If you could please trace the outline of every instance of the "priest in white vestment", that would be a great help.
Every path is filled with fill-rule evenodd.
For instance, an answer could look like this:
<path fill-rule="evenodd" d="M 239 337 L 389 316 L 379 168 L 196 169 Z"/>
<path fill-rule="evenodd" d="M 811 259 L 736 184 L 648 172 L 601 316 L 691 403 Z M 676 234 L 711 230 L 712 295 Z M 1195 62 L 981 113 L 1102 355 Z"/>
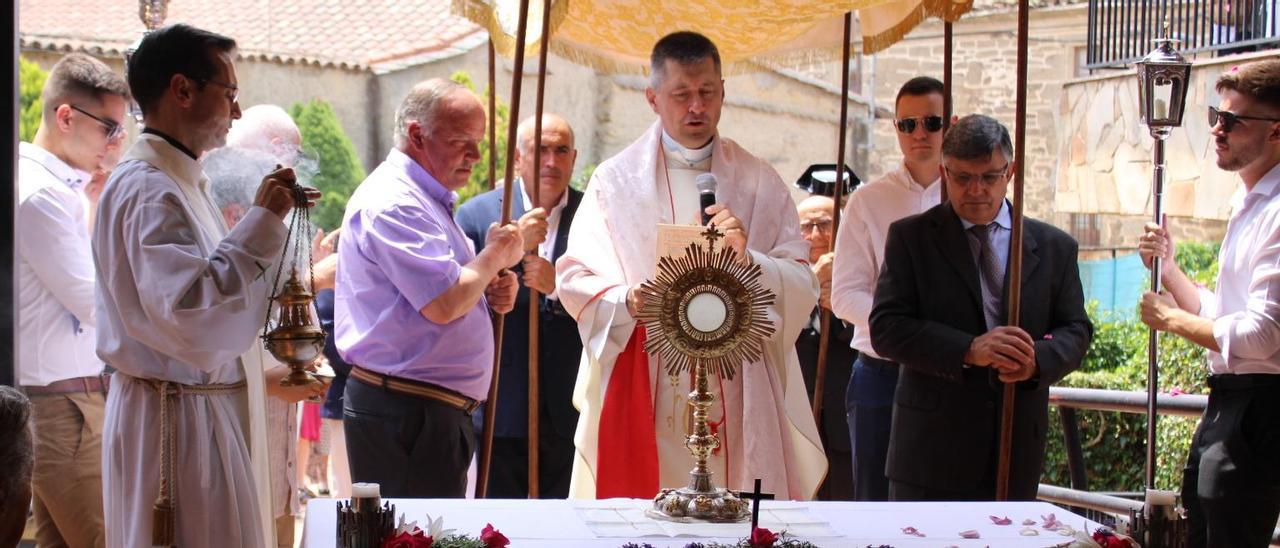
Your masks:
<path fill-rule="evenodd" d="M 559 297 L 577 320 L 585 348 L 573 398 L 582 414 L 575 437 L 576 453 L 570 495 L 578 498 L 653 497 L 660 487 L 686 486 L 693 460 L 684 442 L 691 429 L 691 375 L 668 376 L 661 359 L 643 352 L 644 331 L 636 321 L 636 287 L 656 274 L 658 224 L 702 224 L 695 177 L 710 172 L 717 178 L 716 204 L 706 209 L 711 223 L 725 233 L 724 243 L 763 269 L 762 283 L 778 297 L 767 313 L 776 329 L 759 361 L 741 364 L 733 379 L 710 380 L 716 400 L 708 418 L 721 443 L 708 462 L 718 486 L 750 491 L 756 478 L 763 479 L 763 489 L 785 499 L 811 499 L 825 474 L 827 466 L 793 345 L 817 301 L 818 285 L 806 262 L 810 247 L 800 234 L 795 206 L 784 184 L 770 166 L 716 132 L 724 91 L 718 52 L 709 39 L 695 33 L 677 31 L 655 44 L 648 101 L 660 118 L 640 139 L 599 166 L 588 186 L 570 235 L 567 251 L 557 263 Z"/>
<path fill-rule="evenodd" d="M 240 358 L 256 344 L 267 306 L 269 279 L 264 275 L 279 258 L 287 231 L 281 222 L 294 205 L 293 173 L 286 169 L 267 175 L 250 210 L 230 232 L 208 194 L 208 183 L 197 161 L 199 154 L 222 145 L 231 121 L 240 116 L 232 39 L 184 25 L 173 25 L 147 35 L 136 50 L 129 67 L 128 83 L 143 113 L 145 130 L 114 171 L 101 198 L 92 242 L 97 277 L 98 355 L 116 370 L 108 397 L 103 438 L 104 500 L 107 546 L 262 547 L 271 539 L 254 486 L 265 480 L 254 475 L 249 458 L 250 409 L 254 409 L 255 431 L 264 424 L 261 363 Z M 307 191 L 309 202 L 319 193 Z"/>

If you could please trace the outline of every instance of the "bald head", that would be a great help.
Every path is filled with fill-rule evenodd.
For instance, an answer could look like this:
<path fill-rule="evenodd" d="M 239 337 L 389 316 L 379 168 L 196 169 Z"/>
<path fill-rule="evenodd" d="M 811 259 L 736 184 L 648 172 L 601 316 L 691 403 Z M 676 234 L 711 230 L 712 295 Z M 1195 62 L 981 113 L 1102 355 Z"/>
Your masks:
<path fill-rule="evenodd" d="M 542 118 L 540 164 L 534 164 L 534 148 L 537 144 L 535 133 L 535 117 L 525 118 L 517 128 L 517 151 L 515 166 L 524 184 L 526 192 L 532 200 L 534 193 L 534 181 L 538 181 L 538 206 L 549 210 L 559 203 L 570 182 L 576 158 L 575 137 L 572 128 L 563 117 L 552 113 L 544 113 Z"/>
<path fill-rule="evenodd" d="M 291 167 L 295 164 L 301 145 L 301 137 L 299 129 L 294 121 L 284 109 L 275 105 L 264 104 L 254 106 L 242 111 L 241 119 L 235 121 L 227 136 L 226 146 L 266 153 L 275 157 L 280 164 Z"/>
<path fill-rule="evenodd" d="M 819 257 L 831 250 L 831 235 L 834 218 L 834 200 L 829 196 L 813 195 L 798 203 L 797 210 L 800 220 L 802 236 L 811 244 L 810 257 L 810 264 L 816 263 Z"/>

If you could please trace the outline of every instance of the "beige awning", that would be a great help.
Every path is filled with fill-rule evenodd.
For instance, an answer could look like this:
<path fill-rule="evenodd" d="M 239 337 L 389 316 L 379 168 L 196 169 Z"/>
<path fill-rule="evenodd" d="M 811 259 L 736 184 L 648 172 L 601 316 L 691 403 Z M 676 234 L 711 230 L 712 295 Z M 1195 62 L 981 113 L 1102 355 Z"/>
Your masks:
<path fill-rule="evenodd" d="M 842 45 L 844 12 L 856 11 L 860 24 L 863 53 L 872 53 L 889 47 L 929 16 L 954 21 L 972 8 L 972 0 L 552 0 L 550 50 L 563 57 L 608 73 L 643 73 L 647 69 L 649 52 L 657 39 L 676 30 L 695 30 L 715 41 L 727 72 L 748 70 L 745 62 L 784 57 L 806 52 L 829 53 L 838 58 Z M 520 0 L 453 0 L 454 11 L 489 30 L 499 54 L 513 56 Z M 526 36 L 526 55 L 533 55 L 539 47 L 543 1 L 530 0 Z"/>

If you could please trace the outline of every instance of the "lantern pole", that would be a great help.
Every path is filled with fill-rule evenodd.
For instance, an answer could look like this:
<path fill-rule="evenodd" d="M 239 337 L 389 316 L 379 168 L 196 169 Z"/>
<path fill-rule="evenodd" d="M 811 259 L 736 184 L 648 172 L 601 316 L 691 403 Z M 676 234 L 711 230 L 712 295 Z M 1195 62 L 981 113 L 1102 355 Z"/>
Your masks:
<path fill-rule="evenodd" d="M 1165 142 L 1174 127 L 1180 126 L 1185 104 L 1185 99 L 1191 66 L 1173 47 L 1175 40 L 1162 38 L 1156 40 L 1156 48 L 1136 65 L 1139 82 L 1140 113 L 1153 139 L 1152 204 L 1152 221 L 1164 227 L 1163 192 L 1165 173 Z M 1153 327 L 1148 329 L 1147 421 L 1145 489 L 1154 490 L 1157 467 L 1157 433 L 1158 356 L 1159 334 Z M 1151 291 L 1158 293 L 1161 289 L 1160 275 L 1163 262 L 1160 257 L 1152 257 L 1150 283 Z"/>

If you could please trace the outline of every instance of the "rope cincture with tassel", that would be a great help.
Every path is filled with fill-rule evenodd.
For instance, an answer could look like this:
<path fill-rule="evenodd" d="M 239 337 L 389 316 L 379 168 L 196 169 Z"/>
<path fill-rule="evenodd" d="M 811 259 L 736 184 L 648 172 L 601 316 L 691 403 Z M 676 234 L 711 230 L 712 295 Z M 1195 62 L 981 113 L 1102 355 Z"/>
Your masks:
<path fill-rule="evenodd" d="M 138 379 L 157 391 L 160 397 L 160 427 L 161 435 L 160 478 L 158 495 L 153 505 L 152 546 L 176 547 L 177 505 L 176 482 L 174 475 L 177 436 L 176 419 L 173 415 L 174 398 L 189 394 L 208 395 L 220 395 L 233 394 L 247 387 L 246 381 L 228 384 L 186 385 L 175 382 Z"/>

